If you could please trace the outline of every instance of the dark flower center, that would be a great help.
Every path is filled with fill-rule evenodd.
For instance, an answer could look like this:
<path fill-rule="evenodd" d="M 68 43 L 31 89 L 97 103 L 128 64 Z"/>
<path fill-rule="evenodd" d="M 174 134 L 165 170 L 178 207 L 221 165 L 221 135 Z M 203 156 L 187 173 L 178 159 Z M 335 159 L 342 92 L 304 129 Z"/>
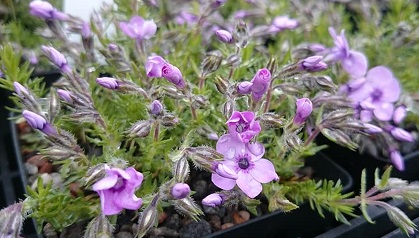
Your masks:
<path fill-rule="evenodd" d="M 376 89 L 372 92 L 371 96 L 373 101 L 378 101 L 382 96 L 383 93 L 380 89 Z"/>
<path fill-rule="evenodd" d="M 117 182 L 116 183 L 112 188 L 113 191 L 119 191 L 124 189 L 125 187 L 125 180 L 122 178 L 118 178 Z"/>
<path fill-rule="evenodd" d="M 248 130 L 249 129 L 249 125 L 246 123 L 242 121 L 239 121 L 236 126 L 236 131 L 239 133 L 241 133 Z"/>
<path fill-rule="evenodd" d="M 247 155 L 239 159 L 238 164 L 239 168 L 243 169 L 247 169 L 249 166 L 250 165 L 248 160 L 248 156 Z"/>

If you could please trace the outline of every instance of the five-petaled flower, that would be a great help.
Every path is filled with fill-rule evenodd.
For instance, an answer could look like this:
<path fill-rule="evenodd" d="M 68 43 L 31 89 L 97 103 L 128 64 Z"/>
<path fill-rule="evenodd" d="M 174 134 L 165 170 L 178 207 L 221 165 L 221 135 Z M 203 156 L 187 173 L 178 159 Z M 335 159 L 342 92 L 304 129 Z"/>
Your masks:
<path fill-rule="evenodd" d="M 254 136 L 260 133 L 261 129 L 259 122 L 255 120 L 255 116 L 254 112 L 248 111 L 241 112 L 237 111 L 234 111 L 229 119 L 226 123 L 228 127 L 229 133 L 236 137 L 237 137 L 237 139 L 244 143 L 248 143 Z"/>
<path fill-rule="evenodd" d="M 131 18 L 129 22 L 120 22 L 119 26 L 124 33 L 131 38 L 140 41 L 144 39 L 149 39 L 156 34 L 157 28 L 157 26 L 153 20 L 145 20 L 141 17 L 139 16 L 135 16 Z"/>
<path fill-rule="evenodd" d="M 102 211 L 104 215 L 114 215 L 120 213 L 123 209 L 138 210 L 142 204 L 142 199 L 135 196 L 135 192 L 140 186 L 143 180 L 143 174 L 137 171 L 132 167 L 130 167 L 124 170 L 119 168 L 111 168 L 107 165 L 105 165 L 106 176 L 98 181 L 93 185 L 93 190 L 99 194 L 100 198 Z"/>
<path fill-rule="evenodd" d="M 218 187 L 225 190 L 231 190 L 236 184 L 248 197 L 253 198 L 260 194 L 262 191 L 262 187 L 261 183 L 267 183 L 279 179 L 279 178 L 275 171 L 274 165 L 268 160 L 261 158 L 264 154 L 265 150 L 262 144 L 258 143 L 244 143 L 230 134 L 226 134 L 219 138 L 216 146 L 217 152 L 218 152 L 224 155 L 224 159 L 221 163 L 228 167 L 237 173 L 237 179 L 223 177 L 217 173 L 213 173 L 211 178 L 213 183 Z"/>

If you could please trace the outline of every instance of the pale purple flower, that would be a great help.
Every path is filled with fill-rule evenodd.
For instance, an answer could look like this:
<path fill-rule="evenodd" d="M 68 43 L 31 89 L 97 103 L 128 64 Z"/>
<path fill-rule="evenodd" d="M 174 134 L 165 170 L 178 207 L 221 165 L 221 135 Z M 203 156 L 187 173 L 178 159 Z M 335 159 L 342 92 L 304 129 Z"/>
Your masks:
<path fill-rule="evenodd" d="M 154 77 L 162 77 L 162 69 L 165 64 L 167 64 L 167 63 L 161 56 L 155 55 L 156 56 L 152 56 L 148 57 L 145 67 L 146 71 L 147 77 L 153 78 Z"/>
<path fill-rule="evenodd" d="M 245 194 L 251 198 L 255 197 L 261 193 L 262 187 L 261 183 L 267 183 L 279 179 L 279 178 L 275 171 L 274 165 L 268 160 L 261 158 L 264 154 L 265 150 L 262 144 L 258 143 L 248 143 L 246 144 L 230 134 L 225 134 L 218 141 L 216 147 L 216 151 L 224 155 L 224 159 L 221 163 L 233 170 L 237 173 L 238 179 L 232 179 L 223 177 L 216 173 L 212 173 L 212 182 L 218 187 L 225 190 L 231 190 L 236 184 Z"/>
<path fill-rule="evenodd" d="M 405 169 L 405 165 L 404 160 L 399 151 L 395 149 L 391 149 L 393 150 L 390 150 L 390 158 L 392 163 L 399 171 L 403 171 Z"/>
<path fill-rule="evenodd" d="M 238 112 L 240 111 L 234 111 L 229 119 L 226 123 L 228 127 L 229 133 L 235 137 L 240 141 L 244 143 L 248 143 L 254 136 L 260 133 L 261 129 L 259 122 L 255 120 L 255 116 L 254 112 L 250 111 Z"/>
<path fill-rule="evenodd" d="M 37 129 L 41 131 L 45 134 L 49 136 L 53 136 L 57 135 L 57 130 L 49 123 L 48 123 L 44 117 L 33 112 L 27 110 L 23 110 L 22 114 L 25 119 L 30 126 L 34 129 Z"/>
<path fill-rule="evenodd" d="M 265 68 L 261 69 L 259 69 L 251 81 L 253 84 L 251 88 L 252 92 L 252 97 L 255 101 L 259 101 L 267 91 L 269 87 L 271 80 L 271 74 L 269 70 Z"/>
<path fill-rule="evenodd" d="M 225 43 L 231 43 L 233 42 L 233 38 L 232 34 L 228 31 L 224 30 L 218 30 L 214 32 L 216 33 L 215 34 L 218 40 Z"/>
<path fill-rule="evenodd" d="M 171 195 L 176 199 L 181 199 L 185 198 L 189 195 L 191 190 L 188 184 L 184 183 L 176 183 L 171 189 Z"/>
<path fill-rule="evenodd" d="M 153 115 L 158 115 L 162 112 L 163 108 L 163 107 L 162 103 L 158 100 L 155 100 L 151 103 L 150 108 L 150 113 L 155 114 Z"/>
<path fill-rule="evenodd" d="M 144 39 L 149 39 L 156 34 L 157 29 L 157 25 L 155 24 L 153 20 L 145 20 L 141 17 L 139 16 L 135 16 L 128 22 L 120 22 L 119 26 L 124 33 L 131 38 L 140 41 Z"/>
<path fill-rule="evenodd" d="M 142 199 L 135 196 L 135 192 L 140 186 L 143 180 L 143 174 L 137 171 L 132 167 L 123 170 L 119 168 L 111 168 L 105 165 L 106 176 L 98 181 L 93 185 L 93 190 L 99 194 L 100 198 L 102 211 L 104 215 L 114 215 L 120 213 L 124 209 L 135 210 L 139 209 L 142 204 Z"/>
<path fill-rule="evenodd" d="M 270 32 L 273 33 L 277 33 L 287 29 L 294 29 L 298 27 L 299 26 L 299 22 L 295 19 L 289 18 L 289 16 L 279 16 L 274 18 L 269 29 Z"/>
<path fill-rule="evenodd" d="M 303 124 L 308 117 L 309 117 L 312 111 L 312 102 L 307 98 L 301 98 L 296 101 L 296 113 L 293 120 L 293 123 L 298 126 Z"/>
<path fill-rule="evenodd" d="M 120 84 L 119 80 L 115 79 L 116 78 L 106 77 L 100 77 L 102 78 L 97 78 L 96 81 L 98 84 L 106 88 L 111 89 L 118 89 Z"/>
<path fill-rule="evenodd" d="M 237 179 L 238 177 L 237 173 L 232 169 L 222 163 L 217 163 L 214 169 L 213 169 L 215 173 L 216 173 L 221 176 L 225 178 L 233 179 Z"/>
<path fill-rule="evenodd" d="M 316 72 L 321 71 L 327 69 L 327 64 L 321 60 L 324 58 L 321 56 L 311 56 L 307 58 L 300 61 L 299 64 L 299 68 L 300 70 L 304 70 L 308 72 Z"/>
<path fill-rule="evenodd" d="M 213 207 L 215 207 L 221 205 L 223 203 L 223 199 L 221 195 L 216 193 L 214 193 L 207 196 L 202 200 L 202 204 L 206 206 Z"/>
<path fill-rule="evenodd" d="M 22 98 L 23 96 L 24 98 L 24 94 L 29 94 L 28 90 L 22 85 L 20 83 L 16 82 L 12 83 L 14 84 L 14 88 L 17 95 Z"/>
<path fill-rule="evenodd" d="M 396 139 L 400 141 L 413 142 L 414 140 L 413 136 L 407 131 L 401 128 L 397 127 L 391 127 L 390 131 L 389 131 L 392 136 Z"/>
<path fill-rule="evenodd" d="M 364 130 L 368 133 L 372 134 L 381 133 L 383 131 L 382 128 L 379 127 L 369 123 L 364 123 L 363 125 L 367 128 Z"/>
<path fill-rule="evenodd" d="M 402 105 L 400 106 L 399 106 L 394 110 L 392 119 L 395 124 L 399 124 L 403 121 L 406 116 L 407 110 L 406 111 L 406 106 Z"/>
<path fill-rule="evenodd" d="M 182 11 L 175 17 L 174 22 L 177 24 L 182 25 L 186 23 L 188 25 L 195 23 L 198 21 L 198 17 L 190 12 Z"/>
<path fill-rule="evenodd" d="M 71 91 L 60 89 L 58 89 L 57 92 L 58 96 L 64 101 L 69 104 L 73 104 L 74 102 L 74 98 L 73 100 L 74 96 L 73 93 L 69 92 Z"/>
<path fill-rule="evenodd" d="M 62 12 L 59 11 L 55 8 L 48 2 L 46 1 L 36 0 L 31 2 L 30 2 L 29 6 L 30 10 L 29 13 L 34 16 L 48 20 L 55 20 L 53 19 L 60 20 L 67 20 L 68 16 Z"/>
<path fill-rule="evenodd" d="M 218 140 L 219 138 L 217 134 L 213 132 L 208 134 L 207 133 L 207 138 L 211 140 Z"/>
<path fill-rule="evenodd" d="M 81 30 L 81 36 L 85 39 L 90 38 L 92 33 L 91 32 L 90 26 L 88 22 L 83 22 Z"/>
<path fill-rule="evenodd" d="M 239 84 L 237 88 L 238 93 L 243 94 L 247 94 L 251 93 L 253 84 L 252 82 L 245 81 L 240 83 Z"/>
<path fill-rule="evenodd" d="M 365 81 L 362 85 L 355 90 L 350 91 L 348 95 L 355 103 L 359 103 L 362 108 L 367 110 L 361 110 L 360 115 L 362 121 L 371 121 L 373 114 L 378 119 L 382 121 L 387 121 L 392 119 L 394 108 L 393 103 L 398 100 L 401 91 L 399 82 L 393 75 L 389 69 L 383 66 L 377 66 L 370 69 L 367 73 Z"/>
<path fill-rule="evenodd" d="M 162 73 L 162 77 L 163 77 L 176 86 L 180 88 L 186 87 L 185 86 L 185 82 L 183 78 L 182 74 L 179 69 L 175 66 L 168 63 L 164 64 L 161 71 Z"/>
<path fill-rule="evenodd" d="M 70 68 L 66 59 L 63 54 L 62 54 L 54 48 L 52 47 L 45 46 L 41 46 L 41 48 L 44 53 L 49 59 L 50 61 L 60 68 L 61 72 L 66 73 L 71 73 L 71 68 Z"/>
<path fill-rule="evenodd" d="M 329 28 L 329 32 L 332 37 L 334 41 L 335 46 L 331 49 L 331 53 L 325 58 L 335 61 L 340 61 L 343 69 L 349 74 L 353 77 L 357 78 L 358 77 L 364 76 L 367 71 L 368 63 L 367 59 L 364 54 L 350 49 L 346 38 L 343 29 L 338 36 L 333 28 Z"/>

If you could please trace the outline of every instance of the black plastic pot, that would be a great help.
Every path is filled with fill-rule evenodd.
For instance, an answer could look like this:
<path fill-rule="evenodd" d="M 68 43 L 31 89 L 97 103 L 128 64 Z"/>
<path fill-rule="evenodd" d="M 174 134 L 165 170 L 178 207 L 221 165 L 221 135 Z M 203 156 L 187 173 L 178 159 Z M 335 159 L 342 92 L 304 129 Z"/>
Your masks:
<path fill-rule="evenodd" d="M 266 215 L 252 219 L 247 222 L 208 235 L 206 238 L 232 238 L 230 237 L 251 238 L 255 237 L 262 238 L 272 238 L 279 237 L 283 238 L 298 237 L 312 237 L 331 229 L 339 225 L 332 214 L 325 212 L 325 218 L 320 217 L 317 211 L 311 210 L 309 203 L 304 203 L 297 209 L 288 213 L 284 213 L 279 211 Z M 352 177 L 341 167 L 334 162 L 323 153 L 318 153 L 317 155 L 306 159 L 306 165 L 312 167 L 315 172 L 314 176 L 319 178 L 337 181 L 340 180 L 343 185 L 343 192 L 350 192 L 353 184 Z"/>

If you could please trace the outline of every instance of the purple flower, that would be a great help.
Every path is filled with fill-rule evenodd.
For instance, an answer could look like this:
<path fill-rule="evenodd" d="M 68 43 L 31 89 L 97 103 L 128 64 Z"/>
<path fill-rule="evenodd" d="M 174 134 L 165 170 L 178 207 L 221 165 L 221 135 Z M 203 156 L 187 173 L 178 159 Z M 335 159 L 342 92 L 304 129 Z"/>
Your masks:
<path fill-rule="evenodd" d="M 218 152 L 224 155 L 224 159 L 221 163 L 233 170 L 237 173 L 238 179 L 232 179 L 223 177 L 216 173 L 212 173 L 212 182 L 218 187 L 225 190 L 231 190 L 236 184 L 245 194 L 251 198 L 255 197 L 262 192 L 262 187 L 261 183 L 267 183 L 273 180 L 278 180 L 279 178 L 275 171 L 274 165 L 268 160 L 261 158 L 264 154 L 265 150 L 262 144 L 258 143 L 250 143 L 246 144 L 240 141 L 234 136 L 230 134 L 226 134 L 219 139 L 216 146 L 217 152 Z"/>
<path fill-rule="evenodd" d="M 228 127 L 229 133 L 234 136 L 240 141 L 244 143 L 248 143 L 254 136 L 260 133 L 261 129 L 259 122 L 255 120 L 255 114 L 251 111 L 243 111 L 245 112 L 234 111 L 229 119 L 226 123 Z"/>
<path fill-rule="evenodd" d="M 413 142 L 414 140 L 413 136 L 410 133 L 403 129 L 398 127 L 392 127 L 390 130 L 390 134 L 396 139 L 400 141 Z"/>
<path fill-rule="evenodd" d="M 149 39 L 156 34 L 157 28 L 157 27 L 153 20 L 145 20 L 141 17 L 137 16 L 135 16 L 128 22 L 120 22 L 119 26 L 124 33 L 131 38 L 140 41 L 144 39 Z"/>
<path fill-rule="evenodd" d="M 66 73 L 71 73 L 71 68 L 70 68 L 66 59 L 63 54 L 62 54 L 54 48 L 52 47 L 45 46 L 41 46 L 41 48 L 44 53 L 49 59 L 52 62 L 58 67 L 60 68 L 61 72 Z"/>
<path fill-rule="evenodd" d="M 202 200 L 202 204 L 206 206 L 213 207 L 215 207 L 221 205 L 223 203 L 223 199 L 221 195 L 216 193 L 214 193 L 207 196 Z"/>
<path fill-rule="evenodd" d="M 61 89 L 58 89 L 57 92 L 58 95 L 61 99 L 69 104 L 73 104 L 74 102 L 73 97 L 74 99 L 74 94 L 69 91 Z"/>
<path fill-rule="evenodd" d="M 81 30 L 81 36 L 85 39 L 90 38 L 91 36 L 91 30 L 88 22 L 83 22 Z"/>
<path fill-rule="evenodd" d="M 109 77 L 100 77 L 102 78 L 97 78 L 96 81 L 98 84 L 106 88 L 111 89 L 118 89 L 120 84 L 119 81 L 113 78 Z"/>
<path fill-rule="evenodd" d="M 252 88 L 252 96 L 255 101 L 259 101 L 267 91 L 269 87 L 271 79 L 271 74 L 269 70 L 265 68 L 261 69 L 259 69 L 251 81 L 253 84 L 251 90 Z"/>
<path fill-rule="evenodd" d="M 182 11 L 176 16 L 174 20 L 176 24 L 182 25 L 186 23 L 187 24 L 189 25 L 197 22 L 198 21 L 198 17 L 190 12 Z"/>
<path fill-rule="evenodd" d="M 150 113 L 155 115 L 159 115 L 162 111 L 163 110 L 163 106 L 161 102 L 159 100 L 155 100 L 151 103 L 150 108 Z"/>
<path fill-rule="evenodd" d="M 222 42 L 227 43 L 231 43 L 233 42 L 233 38 L 232 34 L 228 31 L 224 30 L 219 30 L 215 31 L 215 33 L 217 37 L 217 39 L 221 41 Z"/>
<path fill-rule="evenodd" d="M 312 111 L 312 102 L 307 98 L 301 98 L 296 101 L 296 113 L 293 120 L 293 123 L 298 126 L 303 124 L 305 121 L 310 115 Z"/>
<path fill-rule="evenodd" d="M 270 30 L 271 33 L 277 33 L 287 29 L 295 29 L 299 24 L 297 20 L 289 18 L 289 16 L 279 16 L 274 18 L 271 25 L 269 30 Z"/>
<path fill-rule="evenodd" d="M 347 41 L 343 29 L 338 36 L 333 28 L 329 28 L 329 32 L 332 37 L 334 41 L 335 46 L 332 48 L 331 53 L 327 58 L 333 60 L 337 60 L 341 62 L 343 68 L 347 73 L 356 78 L 359 77 L 364 76 L 367 70 L 368 64 L 367 58 L 362 53 L 355 51 L 349 49 L 349 46 Z"/>
<path fill-rule="evenodd" d="M 190 189 L 189 185 L 185 183 L 176 183 L 171 189 L 171 195 L 176 199 L 182 199 L 188 196 L 191 190 Z"/>
<path fill-rule="evenodd" d="M 252 89 L 253 83 L 246 81 L 239 83 L 238 87 L 237 88 L 238 93 L 243 94 L 247 94 L 251 93 Z"/>
<path fill-rule="evenodd" d="M 365 81 L 362 85 L 355 90 L 353 90 L 347 95 L 356 103 L 363 103 L 361 107 L 364 105 L 363 109 L 367 109 L 360 112 L 361 119 L 364 121 L 370 121 L 373 115 L 380 120 L 385 121 L 391 120 L 393 115 L 394 109 L 393 103 L 399 98 L 400 92 L 400 84 L 389 69 L 383 66 L 377 66 L 370 69 L 367 73 Z M 364 106 L 368 104 L 367 108 Z"/>
<path fill-rule="evenodd" d="M 162 76 L 170 82 L 174 84 L 178 87 L 181 88 L 185 87 L 185 82 L 183 78 L 182 74 L 179 69 L 175 66 L 168 63 L 165 63 L 162 68 Z"/>
<path fill-rule="evenodd" d="M 35 0 L 36 1 L 32 1 L 29 5 L 30 9 L 30 14 L 34 16 L 48 20 L 54 20 L 52 19 L 63 20 L 67 20 L 68 16 L 65 14 L 59 11 L 55 8 L 48 2 L 47 1 Z"/>
<path fill-rule="evenodd" d="M 406 116 L 406 106 L 402 105 L 398 107 L 394 110 L 392 119 L 395 124 L 399 124 L 403 121 Z"/>
<path fill-rule="evenodd" d="M 57 135 L 57 131 L 52 125 L 47 122 L 45 118 L 33 112 L 27 110 L 23 110 L 22 114 L 25 119 L 30 126 L 35 129 L 37 129 L 41 131 L 45 134 L 49 136 L 53 136 Z"/>
<path fill-rule="evenodd" d="M 17 95 L 22 98 L 23 96 L 24 98 L 24 94 L 29 94 L 28 90 L 23 86 L 19 83 L 17 82 L 12 83 L 14 84 L 14 88 Z"/>
<path fill-rule="evenodd" d="M 167 63 L 161 56 L 155 55 L 157 56 L 152 56 L 148 57 L 145 68 L 146 70 L 147 77 L 153 78 L 154 77 L 162 77 L 162 69 L 165 64 L 167 64 Z"/>
<path fill-rule="evenodd" d="M 142 204 L 142 199 L 135 196 L 135 192 L 141 184 L 143 180 L 143 174 L 137 171 L 132 167 L 123 170 L 119 168 L 110 168 L 106 164 L 105 168 L 106 176 L 98 181 L 93 185 L 93 190 L 97 192 L 100 196 L 101 204 L 102 211 L 104 215 L 114 215 L 120 213 L 123 209 L 138 210 Z"/>
<path fill-rule="evenodd" d="M 390 150 L 390 158 L 392 163 L 399 171 L 403 171 L 405 167 L 404 162 L 404 160 L 399 151 L 395 149 L 391 149 L 393 150 Z"/>
<path fill-rule="evenodd" d="M 327 64 L 321 60 L 324 58 L 321 56 L 312 56 L 302 60 L 299 64 L 299 66 L 300 70 L 304 70 L 308 72 L 316 72 L 324 70 L 327 68 Z"/>

